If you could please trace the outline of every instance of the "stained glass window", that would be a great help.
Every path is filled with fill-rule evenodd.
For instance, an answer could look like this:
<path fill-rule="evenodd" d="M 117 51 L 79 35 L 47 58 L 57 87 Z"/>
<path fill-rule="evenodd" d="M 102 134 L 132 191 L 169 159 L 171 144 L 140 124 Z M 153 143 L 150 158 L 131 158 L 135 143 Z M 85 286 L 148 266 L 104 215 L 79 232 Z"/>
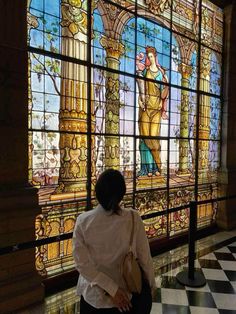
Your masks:
<path fill-rule="evenodd" d="M 167 239 L 187 231 L 189 221 L 189 209 L 184 209 L 174 212 L 170 210 L 196 199 L 201 200 L 213 198 L 217 195 L 220 153 L 222 96 L 222 65 L 223 11 L 208 0 L 119 0 L 115 1 L 101 0 L 28 0 L 29 97 L 29 182 L 39 189 L 39 203 L 42 210 L 36 221 L 36 238 L 44 238 L 72 231 L 78 214 L 96 205 L 94 190 L 97 177 L 106 168 L 118 168 L 125 177 L 128 190 L 122 206 L 135 208 L 142 214 L 159 212 L 160 216 L 143 221 L 149 239 Z M 50 276 L 72 268 L 71 239 L 39 247 L 36 252 L 36 266 L 41 275 Z M 198 207 L 198 228 L 210 226 L 214 221 L 217 208 L 214 203 Z"/>

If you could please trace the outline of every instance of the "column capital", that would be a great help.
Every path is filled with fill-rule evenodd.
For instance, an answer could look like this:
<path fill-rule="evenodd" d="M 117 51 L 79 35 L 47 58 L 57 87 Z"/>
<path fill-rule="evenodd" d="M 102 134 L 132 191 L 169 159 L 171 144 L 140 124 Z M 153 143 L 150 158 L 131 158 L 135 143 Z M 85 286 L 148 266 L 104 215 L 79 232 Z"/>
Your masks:
<path fill-rule="evenodd" d="M 100 40 L 100 43 L 104 49 L 105 49 L 107 53 L 107 57 L 110 57 L 118 60 L 124 53 L 125 49 L 124 50 L 124 46 L 120 41 L 110 37 L 104 36 L 102 36 Z"/>
<path fill-rule="evenodd" d="M 76 39 L 78 39 L 77 37 L 82 35 L 80 34 L 87 35 L 87 15 L 85 11 L 82 6 L 83 5 L 82 1 L 78 0 L 62 0 L 61 3 L 61 11 L 62 19 L 60 25 L 61 23 L 62 28 L 64 28 L 68 29 L 67 35 Z"/>
<path fill-rule="evenodd" d="M 178 70 L 182 75 L 183 78 L 188 79 L 189 79 L 189 78 L 191 75 L 193 71 L 192 66 L 182 62 L 182 64 L 181 62 L 178 66 Z"/>

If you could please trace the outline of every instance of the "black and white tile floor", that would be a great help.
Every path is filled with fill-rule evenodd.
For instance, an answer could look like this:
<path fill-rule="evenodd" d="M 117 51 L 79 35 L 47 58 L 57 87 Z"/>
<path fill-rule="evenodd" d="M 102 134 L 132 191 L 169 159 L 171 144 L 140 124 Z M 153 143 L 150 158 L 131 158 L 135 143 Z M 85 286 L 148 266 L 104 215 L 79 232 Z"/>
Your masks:
<path fill-rule="evenodd" d="M 156 298 L 152 308 L 151 314 L 183 314 L 187 313 L 196 314 L 213 314 L 217 313 L 224 314 L 236 314 L 236 231 L 230 232 L 220 232 L 200 240 L 196 242 L 197 250 L 197 258 L 195 262 L 195 267 L 203 273 L 206 279 L 207 283 L 203 288 L 193 288 L 185 287 L 179 284 L 176 279 L 176 274 L 187 266 L 187 261 L 188 247 L 185 245 L 157 256 L 153 258 L 156 276 L 157 289 Z M 79 314 L 79 297 L 75 295 L 75 287 L 66 290 L 45 298 L 44 303 L 17 312 L 17 314 Z"/>
<path fill-rule="evenodd" d="M 156 282 L 158 287 L 156 302 L 153 303 L 152 314 L 164 313 L 179 313 L 183 314 L 187 313 L 200 314 L 212 314 L 216 313 L 227 314 L 236 313 L 236 238 L 233 238 L 232 241 L 228 240 L 228 244 L 205 255 L 199 257 L 195 262 L 195 267 L 204 274 L 207 284 L 201 288 L 195 288 L 185 287 L 178 283 L 176 279 L 176 274 L 188 265 L 185 265 L 172 269 L 168 272 L 161 275 L 156 278 Z"/>

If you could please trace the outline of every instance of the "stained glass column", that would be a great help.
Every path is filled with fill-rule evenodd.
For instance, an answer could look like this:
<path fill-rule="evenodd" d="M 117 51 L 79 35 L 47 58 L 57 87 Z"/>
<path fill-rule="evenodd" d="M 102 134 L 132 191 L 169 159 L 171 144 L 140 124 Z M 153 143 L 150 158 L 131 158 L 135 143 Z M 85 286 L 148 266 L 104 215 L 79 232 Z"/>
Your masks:
<path fill-rule="evenodd" d="M 199 178 L 204 178 L 208 175 L 209 146 L 210 124 L 210 97 L 205 95 L 200 95 L 199 116 L 199 163 L 198 161 L 199 169 Z M 200 80 L 200 89 L 201 91 L 209 93 L 210 89 L 210 76 L 211 62 L 210 64 L 211 56 L 211 50 L 202 46 L 201 51 L 201 57 Z"/>
<path fill-rule="evenodd" d="M 189 139 L 188 141 L 189 133 L 189 91 L 182 88 L 181 93 L 181 105 L 180 128 L 180 138 L 181 138 L 179 142 L 179 164 L 178 175 L 188 175 L 189 173 L 189 164 L 188 160 L 189 148 Z M 191 66 L 184 63 L 180 63 L 178 71 L 182 74 L 181 85 L 184 88 L 189 88 L 189 80 L 192 73 L 192 68 Z"/>
<path fill-rule="evenodd" d="M 120 108 L 119 89 L 120 85 L 119 80 L 119 75 L 116 73 L 106 71 L 106 102 L 105 125 L 105 134 L 111 134 L 111 136 L 105 136 L 105 168 L 119 168 L 120 161 L 119 158 L 119 148 L 120 146 L 118 134 L 119 134 L 119 116 Z M 120 60 L 119 62 L 120 57 L 124 52 L 124 47 L 122 43 L 117 40 L 103 36 L 100 41 L 101 45 L 106 49 L 107 58 L 106 56 L 107 67 L 115 70 L 119 70 Z"/>
<path fill-rule="evenodd" d="M 81 65 L 62 61 L 61 70 L 61 86 L 60 109 L 59 119 L 60 139 L 59 145 L 60 149 L 60 169 L 58 181 L 59 185 L 55 193 L 77 193 L 82 196 L 86 194 L 87 170 L 87 135 L 85 134 L 87 131 L 87 85 L 86 68 Z M 63 0 L 61 5 L 62 19 L 62 34 L 61 53 L 80 60 L 85 60 L 87 53 L 87 20 L 86 11 L 82 9 L 82 2 L 74 3 L 72 7 L 71 1 Z"/>

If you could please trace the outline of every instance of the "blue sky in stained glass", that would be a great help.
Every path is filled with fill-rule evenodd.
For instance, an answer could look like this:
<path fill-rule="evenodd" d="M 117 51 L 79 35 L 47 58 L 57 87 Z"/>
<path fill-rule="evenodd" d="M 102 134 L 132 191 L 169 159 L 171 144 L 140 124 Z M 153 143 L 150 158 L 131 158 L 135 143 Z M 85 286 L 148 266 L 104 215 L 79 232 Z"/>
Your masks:
<path fill-rule="evenodd" d="M 211 59 L 211 63 L 210 80 L 210 92 L 217 95 L 220 95 L 221 91 L 221 70 L 219 62 L 215 53 L 213 52 L 212 51 Z"/>
<path fill-rule="evenodd" d="M 60 20 L 60 0 L 54 0 L 52 1 L 48 0 L 40 1 L 36 0 L 32 0 L 30 6 L 30 10 L 31 14 L 37 17 L 38 26 L 35 30 L 33 27 L 30 31 L 30 46 L 44 49 L 49 51 L 60 52 L 60 24 L 59 26 Z"/>
<path fill-rule="evenodd" d="M 97 64 L 105 66 L 106 64 L 106 53 L 105 49 L 101 46 L 100 41 L 101 38 L 103 33 L 104 33 L 104 29 L 102 19 L 100 14 L 98 10 L 96 10 L 98 9 L 94 10 L 93 19 L 93 28 L 94 36 L 92 44 L 93 46 L 93 61 L 96 65 Z"/>

